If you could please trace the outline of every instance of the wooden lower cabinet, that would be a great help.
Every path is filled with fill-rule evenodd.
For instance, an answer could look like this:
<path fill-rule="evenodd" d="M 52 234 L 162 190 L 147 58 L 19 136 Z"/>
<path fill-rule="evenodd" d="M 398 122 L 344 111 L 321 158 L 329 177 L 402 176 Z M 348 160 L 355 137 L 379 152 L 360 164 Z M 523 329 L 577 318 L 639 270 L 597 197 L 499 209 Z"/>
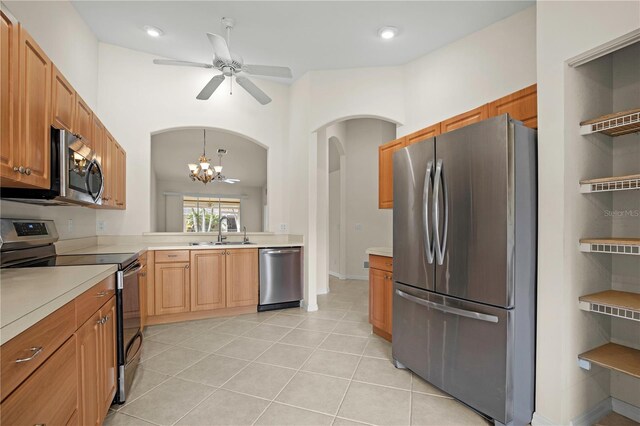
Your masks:
<path fill-rule="evenodd" d="M 225 274 L 225 269 L 226 251 L 220 250 L 193 250 L 190 255 L 191 271 L 191 311 L 218 309 L 226 307 L 225 283 L 226 279 Z"/>
<path fill-rule="evenodd" d="M 10 395 L 0 404 L 0 423 L 4 425 L 58 425 L 73 424 L 73 418 L 76 413 L 78 384 L 76 366 L 76 337 L 72 334 L 69 339 L 27 379 Z"/>
<path fill-rule="evenodd" d="M 145 291 L 147 319 L 149 324 L 154 324 L 203 318 L 213 315 L 223 315 L 224 310 L 228 310 L 230 314 L 247 313 L 251 308 L 256 309 L 259 299 L 259 281 L 258 248 L 223 249 L 214 249 L 151 251 L 147 253 L 149 273 Z"/>
<path fill-rule="evenodd" d="M 190 266 L 189 262 L 175 262 L 173 263 L 156 263 L 155 268 L 155 314 L 160 315 L 190 312 Z"/>
<path fill-rule="evenodd" d="M 258 263 L 258 249 L 233 249 L 226 251 L 227 255 L 226 264 L 226 307 L 230 308 L 234 307 L 258 305 L 259 276 Z"/>
<path fill-rule="evenodd" d="M 393 294 L 393 282 L 391 262 L 391 258 L 371 255 L 370 258 L 369 283 L 369 322 L 372 324 L 374 333 L 390 341 L 392 337 L 392 316 Z M 387 258 L 390 262 L 382 262 L 379 260 L 386 260 Z"/>
<path fill-rule="evenodd" d="M 116 312 L 115 297 L 112 297 L 106 304 L 91 317 L 77 330 L 76 335 L 78 406 L 78 413 L 79 423 L 83 425 L 100 425 L 105 417 L 116 393 L 117 373 L 116 328 Z"/>

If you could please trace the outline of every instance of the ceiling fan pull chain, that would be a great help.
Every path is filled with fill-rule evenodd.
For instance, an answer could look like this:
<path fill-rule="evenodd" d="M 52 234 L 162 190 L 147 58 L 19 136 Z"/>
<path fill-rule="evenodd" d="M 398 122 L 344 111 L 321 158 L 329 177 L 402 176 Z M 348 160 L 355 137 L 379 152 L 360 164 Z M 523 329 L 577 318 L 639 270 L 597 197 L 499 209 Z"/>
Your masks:
<path fill-rule="evenodd" d="M 230 82 L 230 95 L 232 95 L 232 90 L 233 74 L 229 80 Z"/>

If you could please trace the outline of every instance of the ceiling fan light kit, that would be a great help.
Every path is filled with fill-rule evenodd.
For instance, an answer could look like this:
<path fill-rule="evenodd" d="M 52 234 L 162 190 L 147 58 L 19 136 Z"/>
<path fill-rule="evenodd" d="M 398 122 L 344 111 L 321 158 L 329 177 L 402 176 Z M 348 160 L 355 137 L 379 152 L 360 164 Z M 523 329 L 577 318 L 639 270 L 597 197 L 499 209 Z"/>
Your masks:
<path fill-rule="evenodd" d="M 388 40 L 394 38 L 398 33 L 398 28 L 391 26 L 383 26 L 385 27 L 381 27 L 378 31 L 378 35 L 383 39 Z"/>
<path fill-rule="evenodd" d="M 235 77 L 237 83 L 262 105 L 269 104 L 273 100 L 244 74 L 281 78 L 292 78 L 291 70 L 287 67 L 264 65 L 256 65 L 244 64 L 242 57 L 231 53 L 229 48 L 231 31 L 236 22 L 232 18 L 222 17 L 222 23 L 227 33 L 227 38 L 211 33 L 206 33 L 213 50 L 212 64 L 176 60 L 154 59 L 154 64 L 165 65 L 184 66 L 216 69 L 222 74 L 214 75 L 195 98 L 199 100 L 208 100 L 216 90 L 227 77 L 231 79 Z"/>

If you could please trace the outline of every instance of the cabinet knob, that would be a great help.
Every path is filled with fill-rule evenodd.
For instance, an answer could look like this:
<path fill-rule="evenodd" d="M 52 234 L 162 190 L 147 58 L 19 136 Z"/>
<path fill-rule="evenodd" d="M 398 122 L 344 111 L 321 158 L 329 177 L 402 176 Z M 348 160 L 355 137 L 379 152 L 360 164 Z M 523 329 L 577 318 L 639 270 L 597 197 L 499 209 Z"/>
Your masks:
<path fill-rule="evenodd" d="M 95 297 L 98 298 L 100 298 L 105 296 L 110 292 L 106 291 L 102 291 L 98 293 L 97 293 Z"/>
<path fill-rule="evenodd" d="M 14 166 L 13 170 L 15 171 L 13 172 L 19 172 L 17 173 L 24 174 L 25 172 L 25 168 L 22 166 L 17 166 L 19 167 Z"/>
<path fill-rule="evenodd" d="M 190 266 L 188 263 L 186 266 L 185 264 L 185 269 L 189 269 L 190 267 Z"/>
<path fill-rule="evenodd" d="M 14 363 L 21 363 L 30 361 L 37 357 L 43 350 L 43 347 L 32 347 L 28 350 L 32 352 L 32 355 L 28 357 L 16 359 Z"/>
<path fill-rule="evenodd" d="M 27 167 L 24 171 L 25 174 L 27 175 L 31 175 L 32 170 L 31 169 Z"/>

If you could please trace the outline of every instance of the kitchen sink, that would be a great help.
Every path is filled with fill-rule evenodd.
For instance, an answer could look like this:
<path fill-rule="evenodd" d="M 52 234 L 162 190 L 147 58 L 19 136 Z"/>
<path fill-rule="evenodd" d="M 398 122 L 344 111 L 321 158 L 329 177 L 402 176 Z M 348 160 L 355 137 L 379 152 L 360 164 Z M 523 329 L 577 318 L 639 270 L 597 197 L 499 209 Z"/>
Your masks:
<path fill-rule="evenodd" d="M 189 245 L 192 246 L 208 246 L 229 245 L 254 245 L 257 243 L 249 242 L 242 242 L 226 241 L 220 242 L 214 241 L 210 241 L 208 242 L 190 242 Z"/>

